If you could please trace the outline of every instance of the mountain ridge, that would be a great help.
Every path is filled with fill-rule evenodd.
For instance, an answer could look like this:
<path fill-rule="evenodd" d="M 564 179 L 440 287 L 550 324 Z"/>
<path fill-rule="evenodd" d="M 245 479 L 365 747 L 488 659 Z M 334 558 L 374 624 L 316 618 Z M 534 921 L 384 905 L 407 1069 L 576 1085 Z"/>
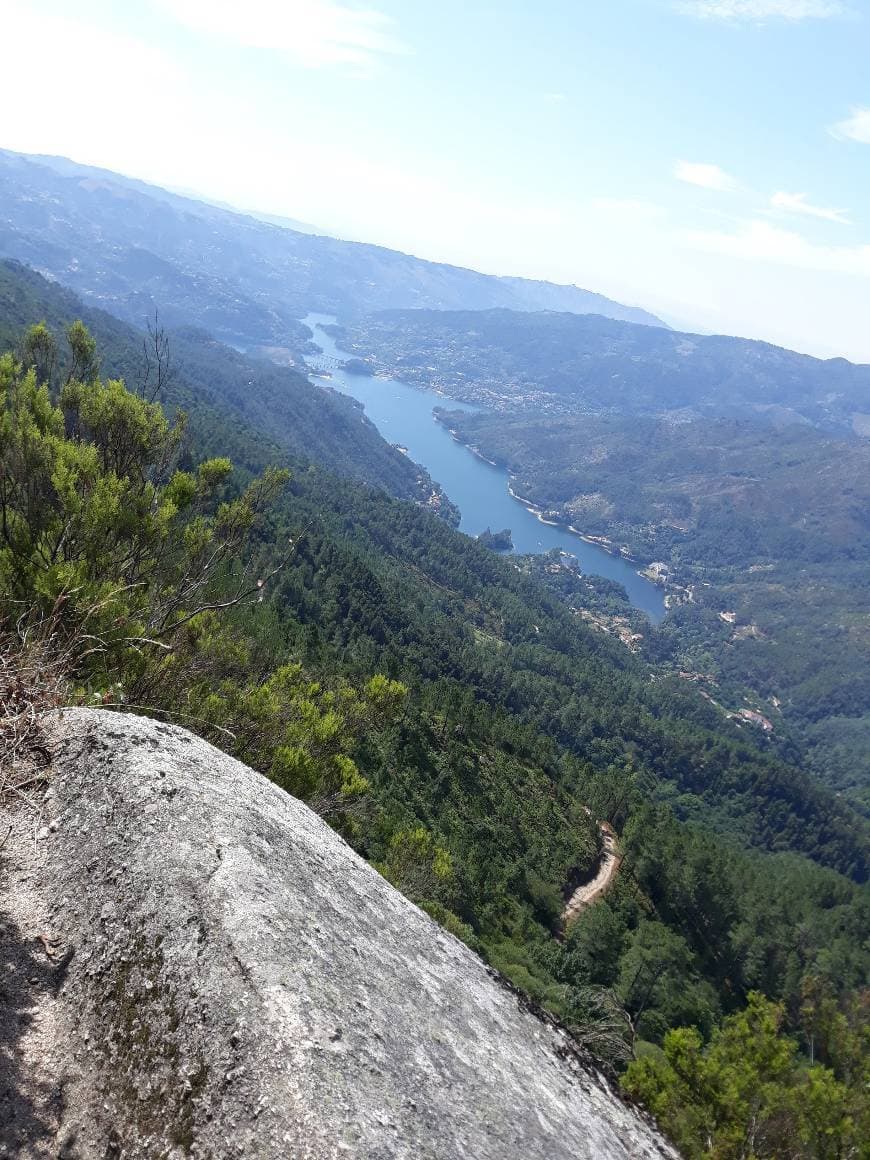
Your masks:
<path fill-rule="evenodd" d="M 368 359 L 376 372 L 391 373 L 463 401 L 477 402 L 499 410 L 544 410 L 554 414 L 596 413 L 680 413 L 767 416 L 772 423 L 805 422 L 860 432 L 857 420 L 870 411 L 870 365 L 852 363 L 844 358 L 821 359 L 766 342 L 723 335 L 702 335 L 644 326 L 592 314 L 576 315 L 560 311 L 513 312 L 503 307 L 482 311 L 391 310 L 374 313 L 347 325 L 340 334 L 344 348 Z"/>
<path fill-rule="evenodd" d="M 202 331 L 189 329 L 165 333 L 170 374 L 161 394 L 161 402 L 174 410 L 188 411 L 197 430 L 221 430 L 211 450 L 247 464 L 249 470 L 261 470 L 266 464 L 301 457 L 402 498 L 424 502 L 441 493 L 425 471 L 385 441 L 354 401 L 326 386 L 314 384 L 300 371 L 247 355 L 218 342 Z M 43 320 L 58 333 L 75 318 L 82 319 L 98 340 L 104 372 L 136 386 L 144 373 L 145 349 L 150 343 L 147 333 L 105 311 L 83 303 L 74 292 L 12 260 L 0 260 L 0 350 L 14 348 L 26 328 Z M 448 501 L 441 499 L 445 514 L 452 510 Z M 232 426 L 226 425 L 226 416 L 233 416 Z"/>
<path fill-rule="evenodd" d="M 343 316 L 392 306 L 467 307 L 506 305 L 529 307 L 541 298 L 575 310 L 603 309 L 651 326 L 664 325 L 654 315 L 575 287 L 493 275 L 422 259 L 373 244 L 300 233 L 245 214 L 219 208 L 113 174 L 60 159 L 54 165 L 0 149 L 0 254 L 25 261 L 140 326 L 157 304 L 169 323 L 202 325 L 221 338 L 250 343 L 267 342 L 303 347 L 306 333 L 297 320 L 312 309 Z"/>

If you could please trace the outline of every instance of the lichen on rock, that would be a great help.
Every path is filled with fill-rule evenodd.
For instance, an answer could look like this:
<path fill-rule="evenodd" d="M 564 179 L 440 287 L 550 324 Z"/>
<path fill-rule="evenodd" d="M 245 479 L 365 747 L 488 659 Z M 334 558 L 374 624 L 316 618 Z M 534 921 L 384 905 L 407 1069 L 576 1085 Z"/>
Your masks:
<path fill-rule="evenodd" d="M 62 1099 L 48 1150 L 23 1154 L 90 1158 L 333 1157 L 530 1160 L 534 1157 L 613 1160 L 675 1156 L 650 1124 L 572 1051 L 560 1028 L 535 1018 L 471 951 L 388 884 L 314 813 L 264 778 L 184 730 L 137 717 L 94 710 L 69 710 L 51 724 L 55 754 L 38 886 L 69 956 L 58 992 L 58 1036 L 63 1036 Z"/>

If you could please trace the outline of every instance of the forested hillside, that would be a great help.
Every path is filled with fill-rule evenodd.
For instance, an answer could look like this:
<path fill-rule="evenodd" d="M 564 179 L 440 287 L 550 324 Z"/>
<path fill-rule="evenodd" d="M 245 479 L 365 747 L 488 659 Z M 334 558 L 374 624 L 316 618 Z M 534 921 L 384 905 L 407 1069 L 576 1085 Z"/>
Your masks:
<path fill-rule="evenodd" d="M 750 690 L 754 706 L 803 752 L 810 768 L 866 809 L 870 796 L 870 690 L 867 564 L 870 559 L 870 444 L 865 440 L 835 438 L 803 425 L 776 430 L 749 421 L 709 420 L 676 423 L 659 419 L 583 417 L 544 421 L 528 417 L 445 412 L 442 418 L 460 437 L 509 469 L 517 492 L 562 520 L 627 547 L 639 560 L 665 562 L 673 612 L 650 644 L 653 656 L 675 671 L 707 675 L 707 693 L 734 710 Z"/>
<path fill-rule="evenodd" d="M 138 459 L 99 468 L 90 446 L 115 463 L 115 408 L 147 433 L 136 457 L 170 465 L 182 447 L 153 406 L 93 376 L 93 350 L 74 328 L 72 354 L 57 362 L 58 409 L 46 411 L 46 397 L 8 356 L 3 364 L 3 514 L 16 530 L 0 555 L 4 589 L 15 601 L 31 600 L 76 640 L 82 624 L 105 641 L 98 655 L 79 655 L 71 696 L 134 704 L 182 718 L 317 807 L 397 884 L 617 1064 L 642 1042 L 660 1043 L 669 1028 L 695 1024 L 706 1035 L 754 989 L 784 1003 L 785 1025 L 805 1042 L 824 1002 L 857 1035 L 853 999 L 868 972 L 861 932 L 868 926 L 867 839 L 862 822 L 807 778 L 729 727 L 679 681 L 652 682 L 645 663 L 580 624 L 560 599 L 427 512 L 314 466 L 298 466 L 288 484 L 273 472 L 240 493 L 223 458 L 200 465 L 200 435 L 191 421 L 184 468 L 139 477 Z M 593 867 L 598 851 L 593 817 L 606 817 L 621 832 L 625 859 L 616 890 L 558 940 L 563 893 Z M 36 366 L 48 347 L 39 328 L 15 348 Z M 124 593 L 119 563 L 135 551 L 137 587 Z M 238 466 L 250 477 L 270 461 L 266 448 Z M 848 1082 L 849 1063 L 833 1045 L 827 1061 Z M 131 495 L 120 508 L 105 507 L 100 497 L 119 488 Z M 215 551 L 220 565 L 209 579 L 200 569 Z M 223 614 L 210 610 L 252 591 Z M 58 489 L 60 463 L 72 486 Z M 220 433 L 210 428 L 203 441 L 212 448 Z M 37 441 L 21 436 L 36 421 Z"/>
<path fill-rule="evenodd" d="M 546 509 L 561 509 L 590 533 L 628 542 L 633 552 L 642 556 L 673 550 L 676 558 L 714 570 L 740 563 L 750 555 L 769 560 L 783 556 L 806 563 L 851 561 L 870 532 L 870 441 L 835 437 L 798 424 L 775 430 L 751 421 L 715 419 L 676 422 L 660 418 L 565 417 L 558 420 L 443 410 L 441 418 L 469 442 L 480 442 L 487 454 L 493 452 L 515 477 L 518 491 Z M 722 521 L 728 517 L 733 525 L 723 534 Z"/>
<path fill-rule="evenodd" d="M 866 659 L 870 645 L 866 569 L 870 548 L 869 442 L 857 434 L 870 407 L 870 369 L 841 360 L 819 360 L 761 343 L 732 338 L 683 335 L 600 318 L 549 314 L 520 315 L 500 310 L 485 312 L 383 311 L 343 331 L 342 341 L 377 369 L 392 369 L 407 379 L 486 406 L 476 414 L 450 411 L 447 400 L 441 418 L 456 436 L 510 472 L 514 490 L 553 518 L 655 567 L 656 576 L 668 586 L 671 613 L 660 633 L 643 632 L 647 657 L 698 685 L 722 714 L 756 713 L 756 724 L 773 732 L 775 744 L 867 812 L 870 789 L 870 689 Z"/>
<path fill-rule="evenodd" d="M 803 422 L 848 432 L 870 412 L 870 367 L 853 364 L 844 359 L 820 360 L 765 343 L 726 336 L 687 334 L 599 317 L 550 312 L 525 314 L 498 309 L 482 311 L 387 310 L 353 322 L 342 335 L 342 346 L 372 360 L 374 369 L 392 371 L 404 379 L 439 389 L 452 398 L 480 403 L 497 410 L 528 410 L 561 415 L 578 413 L 649 414 L 680 411 L 685 415 L 754 416 L 772 424 Z"/>
<path fill-rule="evenodd" d="M 869 0 L 651 0 L 425 4 L 386 0 L 85 0 L 11 0 L 3 8 L 6 141 L 0 140 L 0 1159 L 73 1160 L 674 1160 L 870 1160 L 870 202 Z"/>
<path fill-rule="evenodd" d="M 46 311 L 33 280 L 10 269 L 2 329 L 15 351 L 0 359 L 3 541 L 0 556 L 7 667 L 21 643 L 21 611 L 28 617 L 23 656 L 39 674 L 54 671 L 56 641 L 64 642 L 65 698 L 142 709 L 192 726 L 314 806 L 387 876 L 617 1068 L 665 1043 L 671 1030 L 696 1026 L 702 1038 L 728 1032 L 755 991 L 769 999 L 775 1050 L 790 1052 L 787 1034 L 825 1066 L 812 1073 L 831 1088 L 825 1109 L 812 1111 L 846 1148 L 861 1136 L 858 996 L 867 976 L 867 830 L 846 805 L 729 721 L 680 679 L 654 679 L 647 662 L 583 625 L 556 594 L 426 510 L 295 455 L 291 479 L 281 469 L 287 456 L 223 403 L 230 386 L 207 398 L 187 382 L 188 423 L 168 423 L 157 405 L 98 375 L 99 353 L 84 327 L 71 325 L 66 341 L 40 325 L 11 339 L 20 320 L 37 324 Z M 564 896 L 593 871 L 599 855 L 599 817 L 616 827 L 625 857 L 614 890 L 565 932 L 560 925 Z M 806 1130 L 806 1065 L 767 1078 L 765 1112 L 784 1142 Z M 631 1068 L 628 1082 L 652 1102 L 675 1098 L 669 1073 Z M 140 358 L 141 335 L 117 331 L 115 365 Z M 342 459 L 344 435 L 334 431 L 331 464 Z"/>
<path fill-rule="evenodd" d="M 107 375 L 124 377 L 130 385 L 158 397 L 171 411 L 180 407 L 190 415 L 199 446 L 208 452 L 228 455 L 240 464 L 259 464 L 301 456 L 402 498 L 428 501 L 436 487 L 425 472 L 384 440 L 357 405 L 341 393 L 315 385 L 299 372 L 246 356 L 212 339 L 206 332 L 189 329 L 162 334 L 155 347 L 155 333 L 146 334 L 103 311 L 85 307 L 73 293 L 15 262 L 0 262 L 0 350 L 14 347 L 25 327 L 41 320 L 59 331 L 72 316 L 84 319 L 98 342 L 102 371 Z M 442 510 L 449 515 L 451 506 L 445 501 Z"/>

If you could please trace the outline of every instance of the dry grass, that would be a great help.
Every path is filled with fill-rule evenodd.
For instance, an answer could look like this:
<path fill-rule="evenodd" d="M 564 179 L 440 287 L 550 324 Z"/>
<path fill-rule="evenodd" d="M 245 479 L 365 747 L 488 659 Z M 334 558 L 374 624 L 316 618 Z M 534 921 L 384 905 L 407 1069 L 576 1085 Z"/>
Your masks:
<path fill-rule="evenodd" d="M 0 623 L 0 799 L 23 798 L 46 779 L 46 771 L 53 757 L 43 726 L 44 715 L 64 704 L 68 694 L 68 675 L 80 650 L 81 640 L 63 640 L 60 633 L 62 601 L 58 601 L 49 615 L 24 614 L 14 623 Z"/>
<path fill-rule="evenodd" d="M 128 588 L 117 588 L 83 610 L 78 609 L 74 618 L 67 615 L 70 604 L 79 595 L 76 589 L 65 591 L 57 597 L 50 611 L 42 612 L 33 606 L 25 607 L 14 620 L 14 602 L 7 603 L 5 617 L 0 614 L 0 800 L 23 793 L 46 780 L 46 770 L 52 759 L 50 744 L 42 723 L 46 714 L 70 703 L 73 692 L 73 681 L 89 657 L 110 652 L 111 642 L 91 630 L 111 603 Z"/>

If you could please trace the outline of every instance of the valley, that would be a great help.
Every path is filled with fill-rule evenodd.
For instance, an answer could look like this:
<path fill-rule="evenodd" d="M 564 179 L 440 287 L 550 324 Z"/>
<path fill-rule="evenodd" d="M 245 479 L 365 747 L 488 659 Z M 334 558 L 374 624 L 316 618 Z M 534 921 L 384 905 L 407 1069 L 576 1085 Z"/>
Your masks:
<path fill-rule="evenodd" d="M 721 335 L 697 335 L 590 313 L 579 315 L 551 310 L 526 313 L 500 307 L 488 310 L 384 310 L 349 319 L 341 334 L 342 345 L 353 354 L 364 357 L 373 371 L 400 375 L 409 382 L 493 411 L 525 414 L 538 418 L 577 415 L 666 415 L 675 423 L 706 416 L 751 419 L 770 426 L 808 425 L 848 435 L 858 432 L 870 399 L 870 366 L 850 363 L 844 358 L 818 359 L 766 343 Z"/>
<path fill-rule="evenodd" d="M 468 452 L 441 424 L 434 422 L 433 409 L 450 401 L 432 392 L 413 388 L 394 378 L 387 379 L 353 372 L 341 367 L 346 356 L 325 328 L 333 326 L 334 317 L 310 314 L 302 320 L 314 333 L 313 341 L 332 366 L 326 383 L 358 400 L 386 440 L 405 447 L 411 459 L 423 465 L 431 476 L 435 478 L 461 513 L 460 530 L 476 537 L 489 525 L 510 528 L 515 553 L 544 553 L 555 550 L 577 557 L 582 570 L 611 579 L 623 586 L 633 604 L 647 614 L 655 624 L 664 616 L 664 599 L 661 589 L 647 580 L 617 554 L 581 539 L 580 534 L 545 519 L 531 505 L 512 494 L 504 469 Z"/>
<path fill-rule="evenodd" d="M 160 747 L 172 722 L 173 750 L 213 743 L 244 802 L 221 791 L 219 817 L 248 816 L 251 846 L 290 899 L 277 935 L 243 875 L 228 893 L 260 944 L 276 945 L 268 982 L 298 1007 L 293 948 L 310 946 L 312 994 L 321 994 L 329 946 L 306 898 L 331 912 L 323 864 L 314 856 L 295 872 L 296 826 L 312 827 L 337 865 L 356 866 L 361 911 L 377 896 L 400 931 L 424 930 L 566 1043 L 581 1070 L 595 1066 L 651 1105 L 674 1044 L 697 1043 L 692 1059 L 724 1058 L 721 1085 L 760 1082 L 734 1041 L 754 1036 L 783 1063 L 764 1088 L 770 1131 L 804 1160 L 810 1111 L 845 1151 L 860 1140 L 868 1111 L 857 1058 L 864 1032 L 870 861 L 862 755 L 867 742 L 866 598 L 868 445 L 853 435 L 867 368 L 827 364 L 740 339 L 697 343 L 576 288 L 480 275 L 275 227 L 78 167 L 2 154 L 0 253 L 37 263 L 51 278 L 16 260 L 0 263 L 0 622 L 2 786 L 30 793 L 26 807 L 43 811 L 55 777 L 79 777 L 80 763 L 59 761 L 41 733 L 44 714 L 72 706 L 93 751 L 130 730 Z M 189 790 L 203 779 L 183 766 L 150 770 L 154 801 L 129 815 L 147 831 L 153 806 L 184 822 L 161 836 L 183 876 Z M 357 988 L 385 1005 L 404 1000 L 376 965 L 392 956 L 373 920 L 369 966 L 358 966 L 349 943 L 337 1007 Z M 225 849 L 203 825 L 191 885 L 209 895 L 225 890 Z M 324 1025 L 310 1039 L 329 1084 L 348 1045 L 343 1030 Z M 125 741 L 112 774 L 130 803 L 140 790 Z M 431 1015 L 409 1002 L 403 1040 L 432 1039 Z M 40 838 L 62 869 L 67 811 Z M 121 1044 L 143 1041 L 125 1003 L 112 1016 Z M 186 1126 L 212 1114 L 183 1088 L 177 1118 Z M 418 295 L 421 308 L 394 319 L 367 311 Z M 248 802 L 263 794 L 282 825 L 249 818 Z M 623 316 L 550 313 L 567 300 Z M 140 984 L 171 979 L 156 950 Z M 174 1032 L 188 1021 L 146 1006 Z M 673 1123 L 699 1096 L 678 1095 Z M 806 1096 L 824 1084 L 823 1111 Z M 742 1123 L 729 1105 L 723 1133 Z"/>
<path fill-rule="evenodd" d="M 745 340 L 678 335 L 601 318 L 490 312 L 382 312 L 352 325 L 341 338 L 374 369 L 396 367 L 421 389 L 434 382 L 441 394 L 472 402 L 459 410 L 444 399 L 436 416 L 466 447 L 510 475 L 511 487 L 543 518 L 560 527 L 579 527 L 596 542 L 644 565 L 643 574 L 665 586 L 669 614 L 659 633 L 636 636 L 638 627 L 626 624 L 616 630 L 666 672 L 705 671 L 718 684 L 736 722 L 762 721 L 782 752 L 799 752 L 807 767 L 866 812 L 870 807 L 870 689 L 867 660 L 870 637 L 866 562 L 870 556 L 870 443 L 853 432 L 854 420 L 870 398 L 870 370 L 841 360 L 821 361 Z M 581 604 L 579 614 L 588 620 L 601 612 Z"/>

